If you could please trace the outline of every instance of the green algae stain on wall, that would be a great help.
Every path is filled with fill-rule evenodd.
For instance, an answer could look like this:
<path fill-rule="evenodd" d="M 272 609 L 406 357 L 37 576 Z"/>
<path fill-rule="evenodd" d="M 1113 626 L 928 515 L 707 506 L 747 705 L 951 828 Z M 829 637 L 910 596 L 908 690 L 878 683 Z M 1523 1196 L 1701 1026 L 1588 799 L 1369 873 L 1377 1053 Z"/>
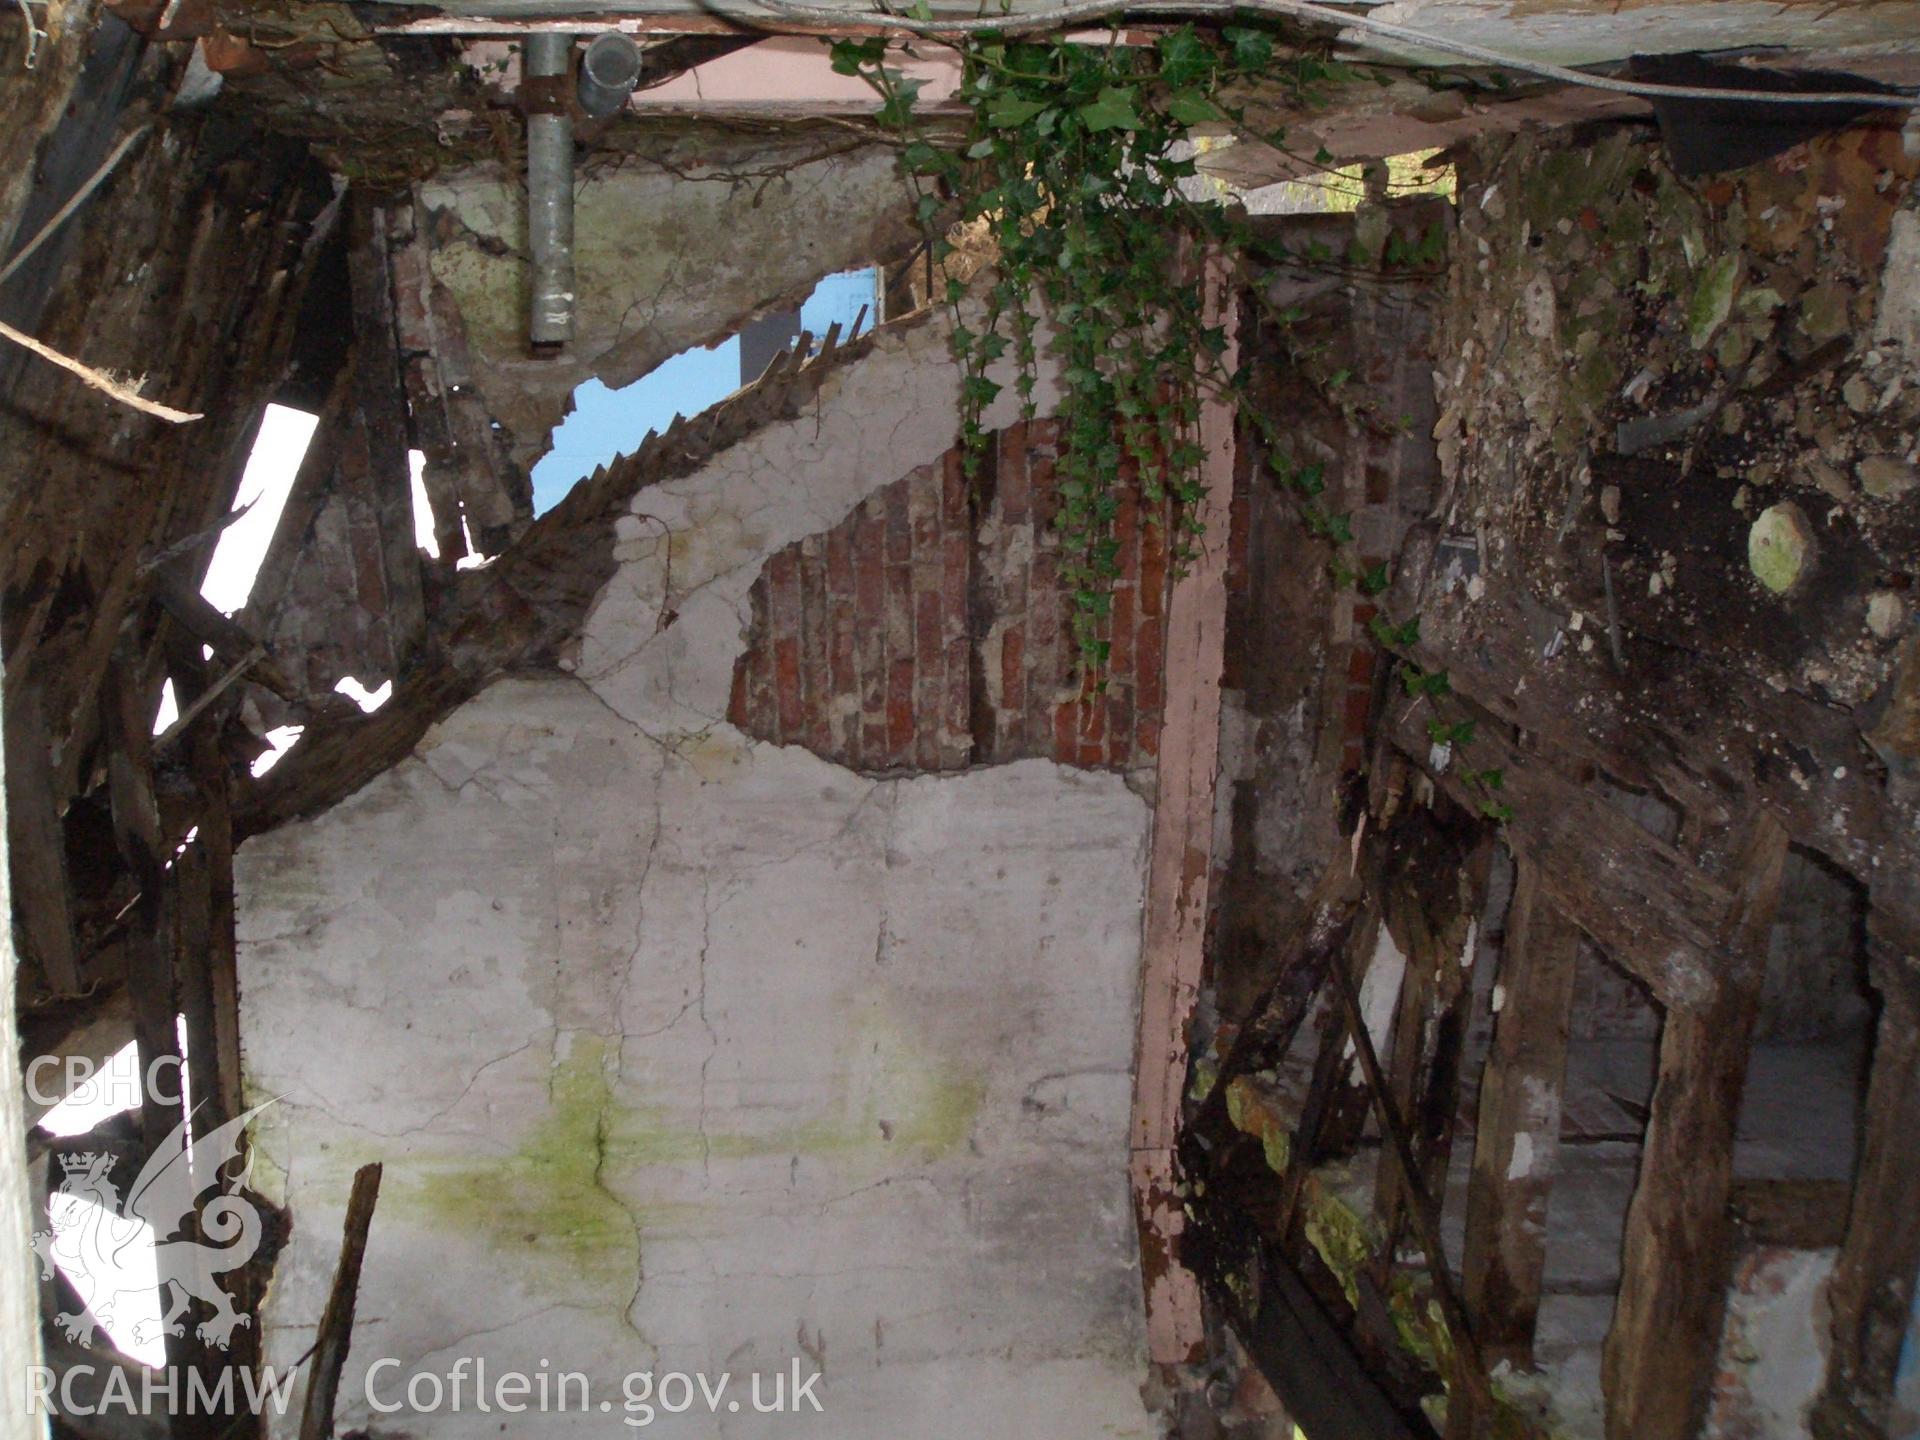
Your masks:
<path fill-rule="evenodd" d="M 576 1031 L 551 1069 L 548 1113 L 508 1156 L 393 1157 L 382 1208 L 395 1219 L 443 1232 L 472 1233 L 507 1264 L 544 1287 L 563 1275 L 575 1302 L 626 1304 L 641 1283 L 646 1235 L 692 1233 L 708 1219 L 694 1197 L 657 1204 L 634 1198 L 635 1189 L 689 1194 L 705 1183 L 692 1172 L 721 1161 L 800 1157 L 880 1170 L 927 1163 L 959 1150 L 971 1135 L 986 1088 L 959 1065 L 926 1055 L 909 1033 L 870 1007 L 836 1048 L 833 1087 L 810 1114 L 760 1130 L 744 1130 L 722 1110 L 702 1124 L 700 1096 L 679 1094 L 653 1104 L 628 1102 L 611 1040 Z"/>
<path fill-rule="evenodd" d="M 577 1032 L 550 1072 L 548 1114 L 511 1154 L 495 1159 L 466 1155 L 451 1163 L 398 1161 L 382 1203 L 383 1210 L 429 1229 L 479 1236 L 490 1253 L 548 1284 L 558 1274 L 589 1287 L 569 1296 L 577 1302 L 625 1305 L 638 1288 L 642 1272 L 641 1238 L 647 1213 L 627 1208 L 605 1183 L 611 1133 L 618 1115 L 608 1071 L 609 1045 L 605 1038 Z"/>

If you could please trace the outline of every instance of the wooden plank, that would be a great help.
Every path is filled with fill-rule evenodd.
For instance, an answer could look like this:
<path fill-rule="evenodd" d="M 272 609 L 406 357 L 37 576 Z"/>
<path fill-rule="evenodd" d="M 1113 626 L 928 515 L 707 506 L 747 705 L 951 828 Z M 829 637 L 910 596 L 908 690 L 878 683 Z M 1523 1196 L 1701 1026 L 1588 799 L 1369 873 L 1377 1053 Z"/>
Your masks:
<path fill-rule="evenodd" d="M 82 989 L 73 926 L 64 834 L 44 710 L 37 690 L 17 686 L 8 693 L 5 726 L 6 814 L 14 920 L 29 958 L 37 965 L 46 984 L 55 994 L 74 995 Z"/>
<path fill-rule="evenodd" d="M 1515 810 L 1505 829 L 1510 849 L 1539 866 L 1541 882 L 1559 908 L 1618 964 L 1643 982 L 1665 1009 L 1700 1009 L 1714 993 L 1721 927 L 1735 897 L 1674 845 L 1663 843 L 1596 794 L 1561 774 L 1542 754 L 1524 752 L 1493 723 L 1480 716 L 1472 744 L 1472 766 L 1503 771 L 1502 797 Z M 1424 764 L 1431 750 L 1424 707 L 1400 706 L 1392 741 L 1417 764 Z M 1481 798 L 1462 782 L 1456 765 L 1428 772 L 1450 796 L 1473 812 Z"/>
<path fill-rule="evenodd" d="M 255 636 L 239 623 L 220 612 L 200 594 L 198 586 L 180 568 L 162 568 L 153 581 L 152 598 L 197 641 L 213 650 L 216 661 L 232 667 L 258 650 Z M 256 655 L 245 675 L 290 702 L 304 698 L 269 655 Z"/>
<path fill-rule="evenodd" d="M 350 1346 L 360 1276 L 383 1171 L 380 1162 L 361 1166 L 355 1173 L 346 1212 L 341 1252 L 328 1302 L 319 1324 L 299 1434 L 300 1440 L 329 1440 L 334 1432 L 334 1410 L 341 1374 Z"/>
<path fill-rule="evenodd" d="M 29 1184 L 29 1167 L 16 1159 L 0 1167 L 0 1360 L 11 1385 L 41 1360 L 41 1328 L 38 1303 L 39 1288 L 30 1236 L 45 1225 L 45 1215 L 35 1215 Z M 0 926 L 0 1034 L 8 1037 L 0 1061 L 0 1132 L 17 1148 L 25 1129 L 25 1095 L 20 1052 L 16 1043 L 15 984 L 16 963 L 12 926 Z M 0 1422 L 0 1440 L 44 1440 L 47 1422 L 24 1404 L 7 1404 Z M 10 914 L 9 825 L 0 823 L 0 914 Z M 0 743 L 0 810 L 9 810 L 12 775 L 11 747 Z M 0 713 L 7 710 L 5 689 L 11 678 L 0 683 Z M 11 728 L 11 718 L 0 723 L 0 733 Z"/>
<path fill-rule="evenodd" d="M 1480 1084 L 1477 1131 L 1468 1195 L 1463 1268 L 1466 1301 L 1490 1363 L 1530 1367 L 1543 1279 L 1548 1203 L 1557 1167 L 1563 1087 L 1579 940 L 1578 930 L 1544 897 L 1538 866 L 1524 859 L 1517 863 L 1515 885 L 1496 989 L 1501 1002 Z"/>
<path fill-rule="evenodd" d="M 1659 1047 L 1658 1073 L 1636 1186 L 1627 1214 L 1620 1289 L 1603 1356 L 1607 1440 L 1691 1440 L 1702 1422 L 1723 1313 L 1734 1135 L 1764 972 L 1767 935 L 1775 912 L 1788 845 L 1786 831 L 1763 811 L 1752 822 L 1738 869 L 1738 895 L 1726 925 L 1721 982 L 1707 1007 L 1666 1012 Z"/>
<path fill-rule="evenodd" d="M 1864 1114 L 1865 1129 L 1843 1240 L 1828 1292 L 1833 1328 L 1826 1383 L 1809 1417 L 1816 1440 L 1888 1440 L 1900 1356 L 1910 1329 L 1920 1254 L 1920 1151 L 1914 1137 L 1920 1134 L 1920 975 L 1914 956 L 1877 949 L 1872 956 L 1872 980 L 1882 999 Z"/>
<path fill-rule="evenodd" d="M 197 741 L 195 764 L 202 801 L 197 843 L 206 858 L 209 931 L 204 967 L 212 1031 L 210 1084 L 205 1092 L 223 1117 L 237 1116 L 244 1107 L 239 1032 L 233 838 L 230 795 L 231 771 L 223 764 L 217 738 L 209 732 Z"/>
<path fill-rule="evenodd" d="M 1301 1198 L 1314 1166 L 1329 1152 L 1325 1131 L 1338 1094 L 1346 1086 L 1352 1064 L 1347 1049 L 1346 1015 L 1338 1004 L 1330 1006 L 1323 1017 L 1312 1075 L 1295 1124 L 1274 1227 L 1281 1236 L 1290 1234 Z M 1375 951 L 1381 920 L 1370 908 L 1348 932 L 1343 953 L 1331 963 L 1352 966 Z"/>
<path fill-rule="evenodd" d="M 404 667 L 414 648 L 425 638 L 426 620 L 420 558 L 414 535 L 406 400 L 393 309 L 393 290 L 385 216 L 363 195 L 354 197 L 349 218 L 349 272 L 355 342 L 351 361 L 355 398 L 364 430 L 368 490 L 378 534 L 388 632 L 396 669 Z"/>

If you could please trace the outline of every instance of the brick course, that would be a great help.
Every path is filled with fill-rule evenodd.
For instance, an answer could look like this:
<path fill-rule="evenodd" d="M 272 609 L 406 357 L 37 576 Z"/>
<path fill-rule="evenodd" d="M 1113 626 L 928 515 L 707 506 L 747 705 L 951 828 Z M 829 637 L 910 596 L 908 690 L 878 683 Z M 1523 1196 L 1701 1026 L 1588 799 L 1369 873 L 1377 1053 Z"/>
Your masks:
<path fill-rule="evenodd" d="M 1115 519 L 1121 567 L 1104 633 L 1112 651 L 1101 689 L 1085 685 L 1078 671 L 1052 520 L 1057 508 L 1057 428 L 1050 422 L 1014 425 L 995 437 L 971 496 L 958 449 L 875 493 L 834 529 L 793 544 L 769 559 L 752 590 L 748 643 L 735 668 L 730 720 L 755 738 L 801 747 L 863 772 L 946 771 L 1037 756 L 1085 767 L 1127 769 L 1152 763 L 1158 742 L 1168 545 L 1162 518 L 1143 517 L 1130 496 Z"/>

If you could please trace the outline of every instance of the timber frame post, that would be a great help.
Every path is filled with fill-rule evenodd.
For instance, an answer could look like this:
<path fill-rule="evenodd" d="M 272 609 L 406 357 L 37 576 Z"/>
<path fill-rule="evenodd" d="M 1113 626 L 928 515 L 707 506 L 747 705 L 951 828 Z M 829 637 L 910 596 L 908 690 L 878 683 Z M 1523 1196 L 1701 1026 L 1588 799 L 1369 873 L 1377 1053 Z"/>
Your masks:
<path fill-rule="evenodd" d="M 1569 1030 L 1580 933 L 1543 895 L 1538 866 L 1519 859 L 1496 992 L 1502 999 L 1480 1085 L 1475 1146 L 1468 1192 L 1463 1265 L 1465 1297 L 1489 1364 L 1531 1366 L 1544 1271 L 1547 1215 L 1557 1164 Z"/>
<path fill-rule="evenodd" d="M 1704 1414 L 1723 1313 L 1734 1141 L 1764 969 L 1765 944 L 1777 904 L 1788 846 L 1787 832 L 1770 814 L 1757 811 L 1735 874 L 1735 898 L 1727 916 L 1714 995 L 1696 1009 L 1668 1008 L 1661 1031 L 1657 1077 L 1637 1183 L 1627 1215 L 1621 1285 L 1603 1355 L 1607 1440 L 1692 1440 Z"/>
<path fill-rule="evenodd" d="M 1920 1255 L 1920 1156 L 1913 1139 L 1920 1131 L 1920 975 L 1915 958 L 1870 941 L 1870 975 L 1882 1001 L 1871 1064 L 1861 1144 L 1845 1233 L 1828 1291 L 1832 1339 L 1825 1386 L 1810 1414 L 1810 1429 L 1817 1440 L 1891 1440 L 1890 1415 L 1901 1352 L 1910 1328 Z"/>

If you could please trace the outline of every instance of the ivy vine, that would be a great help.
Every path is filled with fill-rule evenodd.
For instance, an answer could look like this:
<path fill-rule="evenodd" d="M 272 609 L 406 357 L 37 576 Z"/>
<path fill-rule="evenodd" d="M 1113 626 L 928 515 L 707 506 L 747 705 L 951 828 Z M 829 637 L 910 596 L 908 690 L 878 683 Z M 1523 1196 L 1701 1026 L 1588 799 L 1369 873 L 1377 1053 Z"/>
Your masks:
<path fill-rule="evenodd" d="M 888 38 L 842 40 L 831 45 L 834 70 L 864 78 L 881 96 L 877 122 L 897 140 L 936 271 L 952 257 L 954 225 L 985 232 L 997 254 L 981 312 L 961 313 L 971 288 L 958 277 L 943 282 L 955 356 L 962 370 L 962 431 L 968 476 L 976 478 L 987 437 L 982 416 L 1000 394 L 1007 360 L 1024 418 L 1034 418 L 1042 314 L 1061 380 L 1058 530 L 1072 633 L 1092 690 L 1108 659 L 1107 620 L 1121 561 L 1113 523 L 1129 490 L 1148 524 L 1164 519 L 1176 568 L 1191 558 L 1204 489 L 1198 423 L 1204 397 L 1224 399 L 1264 438 L 1275 481 L 1295 494 L 1305 528 L 1334 548 L 1334 583 L 1371 599 L 1388 590 L 1388 568 L 1354 563 L 1351 517 L 1326 505 L 1323 467 L 1298 462 L 1270 416 L 1248 401 L 1246 368 L 1228 370 L 1224 328 L 1206 323 L 1200 300 L 1199 258 L 1213 250 L 1239 263 L 1302 259 L 1261 238 L 1198 172 L 1194 127 L 1254 134 L 1235 96 L 1251 81 L 1283 85 L 1301 105 L 1312 105 L 1322 84 L 1361 79 L 1361 71 L 1323 55 L 1284 49 L 1267 26 L 1247 24 L 1205 29 L 1188 24 L 1159 35 L 1150 47 L 1057 38 L 1012 39 L 981 31 L 957 40 L 965 118 L 959 137 L 930 123 L 917 106 L 922 83 L 897 68 Z M 1434 701 L 1448 692 L 1447 675 L 1402 661 L 1397 674 L 1410 696 Z M 1403 657 L 1419 638 L 1417 616 L 1395 622 L 1376 616 L 1372 637 Z M 1385 262 L 1414 266 L 1439 258 L 1445 239 L 1437 230 L 1413 246 L 1395 237 Z M 1495 819 L 1511 813 L 1497 799 L 1498 771 L 1465 772 Z M 1433 742 L 1465 749 L 1472 723 L 1434 720 Z M 1254 137 L 1285 150 L 1286 135 L 1276 131 Z M 1331 393 L 1348 378 L 1336 372 L 1321 383 Z M 1300 315 L 1275 313 L 1283 328 Z"/>

